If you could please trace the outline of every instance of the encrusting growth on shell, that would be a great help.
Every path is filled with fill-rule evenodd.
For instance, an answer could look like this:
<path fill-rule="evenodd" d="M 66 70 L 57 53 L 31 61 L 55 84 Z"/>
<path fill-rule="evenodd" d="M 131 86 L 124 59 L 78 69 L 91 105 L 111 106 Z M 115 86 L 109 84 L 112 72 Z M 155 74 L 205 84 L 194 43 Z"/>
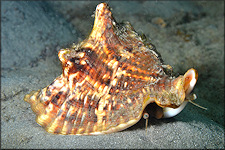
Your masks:
<path fill-rule="evenodd" d="M 160 57 L 151 43 L 146 43 L 135 31 L 129 23 L 117 24 L 112 15 L 111 11 L 106 3 L 102 3 L 97 6 L 95 13 L 95 19 L 93 29 L 89 37 L 82 42 L 70 49 L 61 49 L 58 54 L 59 58 L 61 62 L 63 71 L 61 75 L 54 80 L 49 86 L 37 91 L 33 91 L 29 94 L 25 96 L 24 100 L 30 104 L 32 109 L 37 115 L 36 122 L 45 128 L 47 132 L 58 134 L 95 135 L 110 133 L 120 131 L 133 125 L 139 121 L 146 106 L 150 103 L 154 102 L 159 106 L 163 108 L 169 107 L 176 108 L 180 106 L 186 99 L 186 92 L 190 81 L 186 80 L 186 76 L 172 77 L 166 74 Z M 187 71 L 196 74 L 195 78 L 197 81 L 197 71 L 193 69 Z"/>

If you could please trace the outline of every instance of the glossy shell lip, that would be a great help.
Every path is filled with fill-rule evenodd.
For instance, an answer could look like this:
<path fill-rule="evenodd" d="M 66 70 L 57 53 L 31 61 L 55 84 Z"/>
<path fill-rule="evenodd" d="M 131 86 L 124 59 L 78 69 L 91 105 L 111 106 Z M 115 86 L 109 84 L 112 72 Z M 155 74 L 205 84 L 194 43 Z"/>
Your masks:
<path fill-rule="evenodd" d="M 190 69 L 185 73 L 184 78 L 186 79 L 184 79 L 185 84 L 184 85 L 186 98 L 189 95 L 194 88 L 195 85 L 197 81 L 198 75 L 197 71 L 194 69 L 192 68 Z M 184 101 L 178 108 L 173 108 L 167 107 L 163 108 L 163 118 L 170 118 L 175 116 L 181 112 L 185 107 L 187 105 L 188 101 Z"/>
<path fill-rule="evenodd" d="M 198 78 L 198 74 L 196 70 L 192 68 L 190 69 L 186 72 L 184 76 L 185 78 L 185 87 L 186 85 L 185 90 L 185 92 L 186 96 L 190 94 L 192 90 L 193 90 Z"/>
<path fill-rule="evenodd" d="M 188 102 L 186 101 L 185 101 L 177 108 L 173 108 L 167 107 L 163 108 L 163 118 L 170 118 L 176 116 L 178 114 L 184 109 Z"/>

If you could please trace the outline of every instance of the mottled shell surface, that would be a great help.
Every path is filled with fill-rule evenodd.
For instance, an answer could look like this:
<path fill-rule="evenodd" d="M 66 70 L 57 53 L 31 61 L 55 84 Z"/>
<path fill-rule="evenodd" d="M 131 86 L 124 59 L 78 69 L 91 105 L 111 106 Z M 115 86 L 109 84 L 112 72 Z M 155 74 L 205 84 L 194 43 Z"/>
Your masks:
<path fill-rule="evenodd" d="M 32 92 L 25 96 L 24 100 L 30 104 L 32 109 L 37 115 L 36 122 L 45 128 L 48 132 L 58 134 L 95 135 L 115 132 L 125 129 L 139 121 L 142 115 L 143 110 L 149 103 L 154 102 L 162 107 L 171 107 L 175 108 L 182 104 L 185 98 L 184 81 L 183 75 L 176 78 L 171 77 L 166 74 L 161 61 L 152 44 L 146 44 L 138 34 L 137 34 L 129 23 L 119 24 L 116 23 L 107 4 L 102 3 L 97 6 L 95 13 L 95 20 L 92 32 L 87 39 L 70 49 L 63 49 L 59 51 L 58 55 L 62 64 L 63 74 L 58 77 L 48 86 L 40 90 Z"/>

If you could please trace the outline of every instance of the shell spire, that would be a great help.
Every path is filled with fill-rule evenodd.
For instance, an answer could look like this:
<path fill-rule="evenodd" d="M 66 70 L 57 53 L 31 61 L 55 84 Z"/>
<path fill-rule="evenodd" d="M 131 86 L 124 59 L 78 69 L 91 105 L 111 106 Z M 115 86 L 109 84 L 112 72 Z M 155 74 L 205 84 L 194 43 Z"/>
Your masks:
<path fill-rule="evenodd" d="M 95 12 L 95 16 L 94 25 L 92 31 L 90 35 L 90 37 L 97 38 L 101 38 L 104 32 L 110 32 L 108 31 L 112 30 L 112 26 L 115 25 L 115 22 L 112 16 L 112 14 L 109 8 L 109 6 L 104 3 L 99 4 L 96 8 Z"/>
<path fill-rule="evenodd" d="M 198 73 L 194 70 L 190 71 L 187 75 L 174 78 L 167 75 L 164 70 L 164 66 L 151 43 L 146 44 L 129 23 L 117 24 L 113 17 L 109 7 L 106 3 L 101 3 L 96 7 L 94 25 L 91 33 L 89 37 L 72 49 L 61 49 L 58 54 L 59 60 L 61 61 L 63 70 L 62 74 L 58 77 L 49 85 L 41 90 L 33 91 L 25 96 L 24 100 L 30 104 L 32 109 L 37 114 L 36 122 L 45 128 L 47 132 L 58 134 L 95 135 L 110 133 L 120 131 L 133 125 L 141 119 L 142 113 L 147 105 L 154 102 L 159 106 L 163 108 L 170 107 L 175 108 L 180 106 L 186 99 L 195 84 L 193 80 L 193 73 Z"/>

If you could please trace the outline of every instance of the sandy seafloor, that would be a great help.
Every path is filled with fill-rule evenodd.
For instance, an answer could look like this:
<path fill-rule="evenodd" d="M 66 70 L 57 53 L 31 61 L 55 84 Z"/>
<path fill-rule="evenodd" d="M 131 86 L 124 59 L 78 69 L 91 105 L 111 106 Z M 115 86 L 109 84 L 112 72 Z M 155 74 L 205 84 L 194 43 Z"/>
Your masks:
<path fill-rule="evenodd" d="M 165 64 L 170 64 L 173 68 L 175 75 L 182 74 L 187 70 L 192 67 L 198 70 L 199 78 L 194 91 L 198 98 L 194 101 L 202 106 L 209 108 L 207 110 L 201 109 L 189 103 L 185 109 L 179 114 L 173 118 L 157 120 L 153 118 L 149 119 L 149 124 L 146 134 L 145 125 L 145 121 L 142 119 L 135 125 L 123 131 L 107 135 L 93 136 L 59 135 L 49 134 L 35 122 L 35 115 L 32 111 L 29 104 L 23 101 L 23 96 L 33 90 L 37 90 L 46 86 L 52 82 L 55 78 L 61 74 L 61 67 L 57 55 L 58 49 L 68 47 L 73 43 L 77 43 L 87 37 L 91 30 L 94 19 L 92 16 L 98 1 L 69 1 L 29 2 L 1 1 L 1 149 L 12 148 L 16 149 L 27 148 L 29 149 L 34 148 L 49 149 L 66 148 L 74 149 L 81 148 L 130 148 L 144 149 L 161 148 L 195 148 L 224 149 L 224 1 L 218 1 L 213 2 L 205 1 L 179 1 L 165 1 L 161 2 L 157 1 L 123 1 L 109 2 L 114 16 L 117 22 L 128 21 L 132 24 L 135 30 L 140 34 L 144 33 L 149 40 L 154 44 L 162 56 Z M 160 25 L 159 18 L 162 21 Z"/>

